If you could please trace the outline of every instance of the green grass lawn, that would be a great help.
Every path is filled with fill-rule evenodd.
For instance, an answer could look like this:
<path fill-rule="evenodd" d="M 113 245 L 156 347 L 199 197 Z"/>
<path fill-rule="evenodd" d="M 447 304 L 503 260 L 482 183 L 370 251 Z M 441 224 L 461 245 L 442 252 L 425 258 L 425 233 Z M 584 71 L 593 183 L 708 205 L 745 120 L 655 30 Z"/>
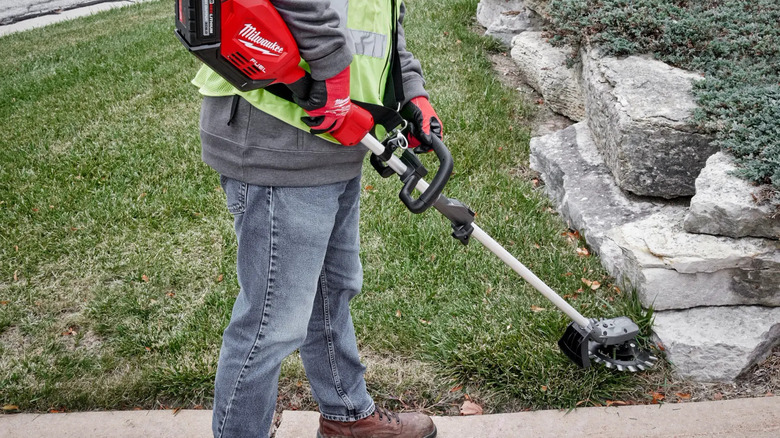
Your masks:
<path fill-rule="evenodd" d="M 209 406 L 221 336 L 237 292 L 232 217 L 226 210 L 216 174 L 200 161 L 198 130 L 199 94 L 189 83 L 199 64 L 173 36 L 172 5 L 167 1 L 138 5 L 0 38 L 0 115 L 3 121 L 0 142 L 0 403 L 28 411 Z M 354 301 L 353 313 L 361 347 L 370 368 L 367 378 L 378 402 L 396 408 L 451 413 L 466 394 L 484 405 L 486 412 L 554 407 L 564 408 L 619 399 L 641 400 L 664 378 L 665 368 L 639 375 L 617 374 L 602 368 L 580 371 L 555 346 L 569 320 L 476 241 L 465 248 L 450 237 L 449 223 L 434 211 L 412 216 L 397 199 L 398 179 L 383 180 L 365 168 L 361 232 L 365 275 L 364 293 Z M 495 77 L 487 55 L 500 47 L 472 30 L 477 0 L 409 0 L 406 30 L 410 48 L 422 60 L 433 102 L 442 118 L 457 167 L 446 192 L 472 206 L 482 227 L 588 317 L 627 315 L 647 326 L 648 318 L 628 293 L 616 290 L 595 257 L 576 253 L 584 244 L 552 210 L 542 190 L 534 187 L 528 165 L 529 126 L 534 110 Z M 292 356 L 282 368 L 283 407 L 312 408 L 300 360 Z M 584 285 L 583 279 L 601 282 L 596 291 Z"/>

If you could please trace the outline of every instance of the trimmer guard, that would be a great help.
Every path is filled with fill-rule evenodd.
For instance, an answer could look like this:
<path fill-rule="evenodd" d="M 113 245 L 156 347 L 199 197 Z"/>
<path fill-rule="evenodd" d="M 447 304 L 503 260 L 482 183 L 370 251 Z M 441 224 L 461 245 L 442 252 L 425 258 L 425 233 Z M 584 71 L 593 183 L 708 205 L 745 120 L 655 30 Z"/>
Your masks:
<path fill-rule="evenodd" d="M 589 341 L 590 333 L 587 329 L 583 328 L 573 321 L 568 326 L 562 337 L 558 340 L 558 346 L 567 357 L 578 366 L 586 369 L 590 367 L 590 360 Z"/>

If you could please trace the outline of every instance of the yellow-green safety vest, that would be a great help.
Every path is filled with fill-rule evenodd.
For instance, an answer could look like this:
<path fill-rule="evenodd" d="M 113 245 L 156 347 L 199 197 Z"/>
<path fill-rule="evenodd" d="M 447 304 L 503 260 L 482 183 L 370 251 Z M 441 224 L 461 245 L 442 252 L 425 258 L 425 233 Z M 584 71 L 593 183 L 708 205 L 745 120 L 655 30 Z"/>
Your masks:
<path fill-rule="evenodd" d="M 397 17 L 400 13 L 400 1 L 390 0 L 332 0 L 331 5 L 339 14 L 342 19 L 347 15 L 347 43 L 352 45 L 354 56 L 350 66 L 350 97 L 354 100 L 375 104 L 382 104 L 390 69 L 391 52 Z M 258 109 L 302 130 L 309 131 L 309 127 L 300 119 L 307 115 L 300 106 L 262 89 L 241 92 L 209 67 L 204 64 L 191 82 L 198 87 L 201 94 L 207 96 L 219 96 L 240 95 Z M 336 143 L 330 135 L 325 134 L 320 136 Z M 302 59 L 301 66 L 308 70 L 308 66 Z"/>

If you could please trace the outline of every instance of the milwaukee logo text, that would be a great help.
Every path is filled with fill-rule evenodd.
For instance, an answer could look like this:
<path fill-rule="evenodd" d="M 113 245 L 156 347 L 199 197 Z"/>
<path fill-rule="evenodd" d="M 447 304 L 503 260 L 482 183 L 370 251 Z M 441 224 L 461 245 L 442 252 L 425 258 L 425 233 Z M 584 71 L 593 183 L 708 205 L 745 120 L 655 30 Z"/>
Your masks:
<path fill-rule="evenodd" d="M 277 42 L 273 42 L 266 39 L 261 36 L 259 31 L 251 24 L 246 23 L 238 35 L 248 41 L 246 41 L 239 39 L 239 41 L 247 47 L 257 50 L 267 55 L 278 56 L 284 52 L 284 48 L 280 46 Z"/>

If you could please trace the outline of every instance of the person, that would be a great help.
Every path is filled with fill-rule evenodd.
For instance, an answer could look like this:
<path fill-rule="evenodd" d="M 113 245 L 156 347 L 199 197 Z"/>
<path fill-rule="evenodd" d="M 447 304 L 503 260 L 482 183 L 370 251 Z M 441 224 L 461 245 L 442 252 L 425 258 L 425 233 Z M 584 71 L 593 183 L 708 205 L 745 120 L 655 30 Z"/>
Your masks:
<path fill-rule="evenodd" d="M 212 429 L 215 438 L 266 437 L 272 426 L 282 359 L 299 349 L 311 390 L 321 413 L 317 437 L 434 437 L 437 430 L 429 417 L 420 413 L 394 413 L 376 406 L 366 388 L 348 303 L 363 287 L 358 228 L 361 168 L 367 149 L 359 145 L 348 147 L 335 143 L 324 134 L 339 129 L 354 99 L 377 104 L 397 100 L 398 80 L 402 81 L 402 114 L 411 122 L 415 147 L 429 148 L 432 135 L 442 136 L 442 124 L 429 102 L 420 64 L 406 48 L 403 20 L 406 6 L 394 0 L 271 0 L 288 26 L 310 71 L 320 97 L 291 102 L 265 90 L 240 92 L 204 65 L 193 80 L 203 96 L 200 123 L 203 160 L 219 173 L 229 212 L 233 214 L 237 246 L 237 271 L 240 290 L 223 336 L 215 382 Z M 400 77 L 393 81 L 391 69 L 400 69 Z"/>

